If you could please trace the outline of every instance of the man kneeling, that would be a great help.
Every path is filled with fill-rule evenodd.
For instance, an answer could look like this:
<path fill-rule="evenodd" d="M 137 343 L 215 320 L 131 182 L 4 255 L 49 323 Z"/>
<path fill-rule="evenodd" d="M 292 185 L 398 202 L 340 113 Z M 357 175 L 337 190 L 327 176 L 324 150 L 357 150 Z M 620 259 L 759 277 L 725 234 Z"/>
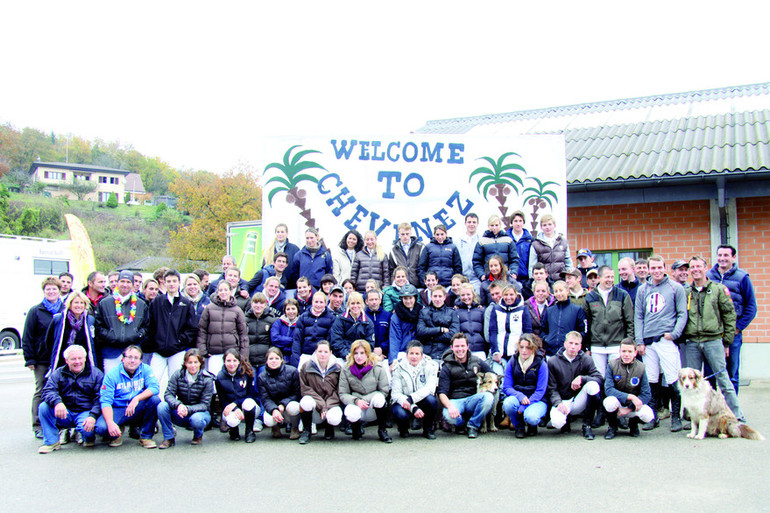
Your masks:
<path fill-rule="evenodd" d="M 439 400 L 445 409 L 443 415 L 445 420 L 458 428 L 462 427 L 467 416 L 467 438 L 477 438 L 480 427 L 484 419 L 493 406 L 494 396 L 489 392 L 477 392 L 477 373 L 482 372 L 492 372 L 491 368 L 484 361 L 469 353 L 469 349 L 467 337 L 464 333 L 456 333 L 452 338 L 450 343 L 451 353 L 447 352 L 443 357 L 444 362 L 440 372 L 439 382 L 437 391 Z"/>
<path fill-rule="evenodd" d="M 637 351 L 634 339 L 626 338 L 621 341 L 620 350 L 620 357 L 612 360 L 608 364 L 604 385 L 606 397 L 603 403 L 604 408 L 607 413 L 608 429 L 604 439 L 611 439 L 615 437 L 619 423 L 619 417 L 627 417 L 631 436 L 639 436 L 639 422 L 648 423 L 653 419 L 654 413 L 648 404 L 651 399 L 651 390 L 647 377 L 644 363 L 636 359 Z"/>
<path fill-rule="evenodd" d="M 594 440 L 594 435 L 591 428 L 593 417 L 599 405 L 599 399 L 601 375 L 595 366 L 592 357 L 581 350 L 582 336 L 577 331 L 571 331 L 566 334 L 564 345 L 556 354 L 548 360 L 549 379 L 548 394 L 552 407 L 550 414 L 551 422 L 554 427 L 565 433 L 570 432 L 569 415 L 576 416 L 583 414 L 583 423 L 582 430 L 584 438 L 588 440 Z"/>

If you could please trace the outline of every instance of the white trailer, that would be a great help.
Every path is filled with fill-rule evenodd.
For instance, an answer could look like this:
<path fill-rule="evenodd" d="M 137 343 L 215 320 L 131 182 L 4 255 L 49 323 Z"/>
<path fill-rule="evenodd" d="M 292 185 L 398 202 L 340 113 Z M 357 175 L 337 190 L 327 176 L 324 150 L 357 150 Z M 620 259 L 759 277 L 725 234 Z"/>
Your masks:
<path fill-rule="evenodd" d="M 75 274 L 72 266 L 74 252 L 72 240 L 57 240 L 0 234 L 0 281 L 3 290 L 0 296 L 0 350 L 20 349 L 26 314 L 32 306 L 42 301 L 42 291 L 40 285 L 46 276 L 56 276 L 65 271 Z M 84 278 L 76 276 L 72 287 L 82 287 Z"/>

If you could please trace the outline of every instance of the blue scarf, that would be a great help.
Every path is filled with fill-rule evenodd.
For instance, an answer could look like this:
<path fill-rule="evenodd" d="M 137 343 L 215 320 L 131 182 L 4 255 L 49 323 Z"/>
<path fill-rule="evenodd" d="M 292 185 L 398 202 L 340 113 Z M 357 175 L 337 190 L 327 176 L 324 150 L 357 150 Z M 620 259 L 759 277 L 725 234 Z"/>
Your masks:
<path fill-rule="evenodd" d="M 46 310 L 53 315 L 60 312 L 63 304 L 60 296 L 55 303 L 52 303 L 46 298 L 43 299 L 42 303 Z"/>

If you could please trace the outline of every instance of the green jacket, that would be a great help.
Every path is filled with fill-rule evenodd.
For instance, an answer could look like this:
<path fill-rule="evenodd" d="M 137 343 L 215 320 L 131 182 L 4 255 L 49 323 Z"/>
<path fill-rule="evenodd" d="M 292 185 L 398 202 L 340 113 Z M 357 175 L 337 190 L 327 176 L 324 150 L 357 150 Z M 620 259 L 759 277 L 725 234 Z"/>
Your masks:
<path fill-rule="evenodd" d="M 736 326 L 736 313 L 731 299 L 724 286 L 708 281 L 705 286 L 698 292 L 692 285 L 686 288 L 688 307 L 688 320 L 684 332 L 684 336 L 687 341 L 702 342 L 721 338 L 725 346 L 729 346 L 733 342 Z"/>
<path fill-rule="evenodd" d="M 586 337 L 583 342 L 584 348 L 618 346 L 623 338 L 634 338 L 634 307 L 629 294 L 617 286 L 613 286 L 609 294 L 608 301 L 606 305 L 599 291 L 595 289 L 585 296 L 585 302 L 582 307 L 586 315 L 588 326 Z"/>

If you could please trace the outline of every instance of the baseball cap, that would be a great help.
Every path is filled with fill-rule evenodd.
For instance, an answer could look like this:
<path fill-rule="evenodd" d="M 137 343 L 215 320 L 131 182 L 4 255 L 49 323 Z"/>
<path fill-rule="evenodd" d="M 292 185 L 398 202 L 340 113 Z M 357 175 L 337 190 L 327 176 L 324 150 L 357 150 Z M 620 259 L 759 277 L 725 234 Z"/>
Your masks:
<path fill-rule="evenodd" d="M 674 262 L 671 267 L 672 270 L 676 270 L 680 268 L 681 267 L 687 267 L 689 270 L 689 264 L 686 260 L 679 259 Z"/>
<path fill-rule="evenodd" d="M 574 268 L 572 269 L 566 270 L 561 272 L 560 275 L 563 280 L 567 275 L 570 275 L 574 276 L 578 278 L 582 278 L 582 274 L 580 270 Z"/>
<path fill-rule="evenodd" d="M 591 257 L 592 259 L 593 255 L 591 251 L 592 250 L 585 248 L 583 248 L 579 250 L 577 254 L 577 258 L 579 258 L 582 256 Z"/>

